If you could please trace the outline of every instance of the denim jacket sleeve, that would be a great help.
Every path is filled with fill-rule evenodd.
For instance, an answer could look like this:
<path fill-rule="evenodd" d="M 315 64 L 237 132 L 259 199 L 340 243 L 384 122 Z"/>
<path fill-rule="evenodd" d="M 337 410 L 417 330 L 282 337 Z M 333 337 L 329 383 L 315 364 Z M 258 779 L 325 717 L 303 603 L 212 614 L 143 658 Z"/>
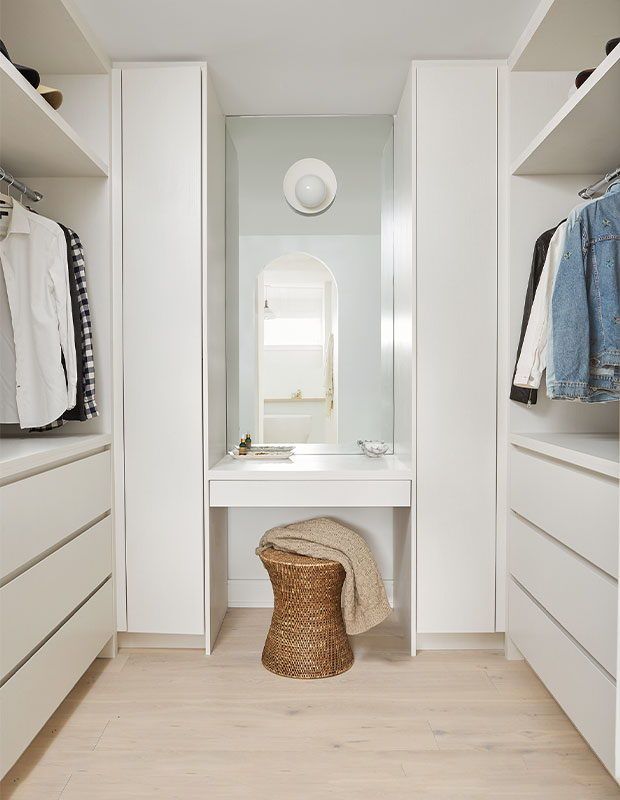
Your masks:
<path fill-rule="evenodd" d="M 590 326 L 587 289 L 588 228 L 581 217 L 568 233 L 558 269 L 551 302 L 551 357 L 547 369 L 547 388 L 550 397 L 580 398 L 588 396 L 590 349 Z"/>

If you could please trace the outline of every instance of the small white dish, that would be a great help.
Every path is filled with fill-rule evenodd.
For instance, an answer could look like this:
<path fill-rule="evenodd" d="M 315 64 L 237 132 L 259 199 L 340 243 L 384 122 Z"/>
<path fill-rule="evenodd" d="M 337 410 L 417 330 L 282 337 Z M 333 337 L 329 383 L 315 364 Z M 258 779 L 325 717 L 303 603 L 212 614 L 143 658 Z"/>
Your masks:
<path fill-rule="evenodd" d="M 389 449 L 389 445 L 383 441 L 373 440 L 358 440 L 358 444 L 365 456 L 372 458 L 377 458 L 386 454 Z"/>

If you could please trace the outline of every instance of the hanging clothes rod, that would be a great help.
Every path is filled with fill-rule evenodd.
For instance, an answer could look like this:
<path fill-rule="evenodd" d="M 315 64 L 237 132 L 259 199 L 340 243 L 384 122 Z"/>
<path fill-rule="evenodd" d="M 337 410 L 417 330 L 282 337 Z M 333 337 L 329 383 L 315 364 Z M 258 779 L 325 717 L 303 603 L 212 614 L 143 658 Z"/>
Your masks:
<path fill-rule="evenodd" d="M 9 173 L 0 166 L 0 181 L 6 182 L 10 187 L 12 186 L 20 193 L 33 202 L 37 202 L 42 199 L 43 195 L 41 193 L 30 188 L 26 185 L 16 179 Z"/>
<path fill-rule="evenodd" d="M 579 196 L 585 199 L 590 199 L 594 197 L 596 193 L 602 189 L 605 185 L 618 178 L 620 178 L 620 167 L 619 167 L 605 175 L 602 179 L 587 187 L 578 192 Z"/>

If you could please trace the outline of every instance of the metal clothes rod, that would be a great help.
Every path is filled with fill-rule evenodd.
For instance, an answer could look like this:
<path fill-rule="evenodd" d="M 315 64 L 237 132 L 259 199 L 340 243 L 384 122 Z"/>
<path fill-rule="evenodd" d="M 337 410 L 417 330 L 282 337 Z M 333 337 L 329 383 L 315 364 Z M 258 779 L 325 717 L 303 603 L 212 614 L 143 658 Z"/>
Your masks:
<path fill-rule="evenodd" d="M 0 166 L 0 181 L 6 182 L 10 187 L 12 186 L 21 194 L 33 202 L 37 202 L 42 199 L 43 195 L 41 193 L 30 188 L 26 185 L 16 179 L 9 173 Z"/>
<path fill-rule="evenodd" d="M 602 179 L 578 192 L 579 196 L 585 199 L 590 199 L 594 197 L 596 193 L 608 183 L 620 177 L 620 167 L 619 167 L 605 175 Z"/>

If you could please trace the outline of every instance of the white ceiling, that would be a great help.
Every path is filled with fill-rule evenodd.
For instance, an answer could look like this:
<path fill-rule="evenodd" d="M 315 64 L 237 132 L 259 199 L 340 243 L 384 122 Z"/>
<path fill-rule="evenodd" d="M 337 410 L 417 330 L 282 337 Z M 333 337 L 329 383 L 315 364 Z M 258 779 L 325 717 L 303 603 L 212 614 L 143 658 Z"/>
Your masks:
<path fill-rule="evenodd" d="M 390 114 L 395 112 L 410 62 L 413 58 L 506 58 L 525 26 L 539 0 L 104 0 L 74 0 L 85 18 L 113 60 L 208 60 L 223 110 L 226 114 Z"/>

